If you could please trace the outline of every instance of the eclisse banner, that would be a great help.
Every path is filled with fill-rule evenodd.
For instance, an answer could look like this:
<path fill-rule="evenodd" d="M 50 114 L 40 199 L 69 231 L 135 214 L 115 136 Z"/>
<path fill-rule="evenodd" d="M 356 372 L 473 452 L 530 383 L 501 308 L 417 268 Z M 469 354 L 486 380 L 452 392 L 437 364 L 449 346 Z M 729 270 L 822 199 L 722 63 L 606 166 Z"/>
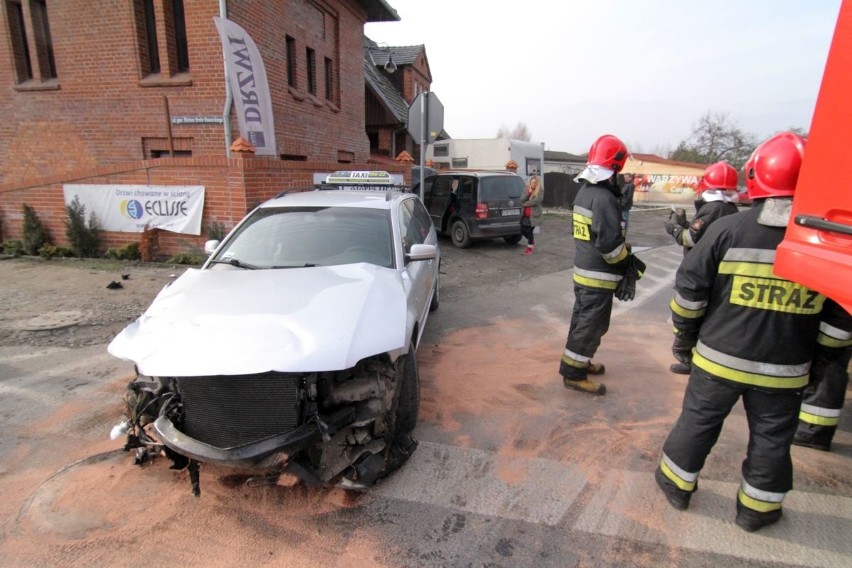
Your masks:
<path fill-rule="evenodd" d="M 108 231 L 143 233 L 145 226 L 185 234 L 200 235 L 205 191 L 204 186 L 119 185 L 100 185 L 64 184 L 63 189 L 66 205 L 70 205 L 76 197 L 85 208 L 86 222 L 93 212 L 101 229 Z"/>
<path fill-rule="evenodd" d="M 272 107 L 265 67 L 256 44 L 242 27 L 227 19 L 215 17 L 213 19 L 218 30 L 222 44 L 226 71 L 235 103 L 238 119 L 240 135 L 251 143 L 256 149 L 256 155 L 264 155 L 277 156 Z"/>

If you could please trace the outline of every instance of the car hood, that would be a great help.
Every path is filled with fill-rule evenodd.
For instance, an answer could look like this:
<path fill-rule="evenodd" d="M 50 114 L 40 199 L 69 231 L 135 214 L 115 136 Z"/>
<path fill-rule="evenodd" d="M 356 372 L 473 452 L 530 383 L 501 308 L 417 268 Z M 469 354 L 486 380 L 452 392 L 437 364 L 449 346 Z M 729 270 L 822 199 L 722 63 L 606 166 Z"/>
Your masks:
<path fill-rule="evenodd" d="M 394 270 L 363 263 L 343 266 L 268 270 L 210 270 L 190 269 L 160 292 L 146 312 L 115 337 L 107 349 L 112 355 L 133 362 L 141 374 L 152 376 L 199 376 L 252 374 L 270 371 L 297 372 L 341 370 L 352 367 L 363 357 L 404 348 L 406 335 L 406 300 L 401 280 Z"/>

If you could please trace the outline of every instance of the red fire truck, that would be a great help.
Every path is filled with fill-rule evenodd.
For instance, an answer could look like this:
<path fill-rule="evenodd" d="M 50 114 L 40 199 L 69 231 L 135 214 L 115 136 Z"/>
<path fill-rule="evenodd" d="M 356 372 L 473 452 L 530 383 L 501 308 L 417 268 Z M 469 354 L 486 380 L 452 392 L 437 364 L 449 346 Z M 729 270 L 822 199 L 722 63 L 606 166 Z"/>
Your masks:
<path fill-rule="evenodd" d="M 852 95 L 852 0 L 843 0 L 840 10 L 809 134 L 804 158 L 793 202 L 792 221 L 788 227 L 784 240 L 777 250 L 775 271 L 778 275 L 818 291 L 835 300 L 852 314 L 852 182 L 848 181 L 852 176 L 852 105 L 849 100 Z"/>

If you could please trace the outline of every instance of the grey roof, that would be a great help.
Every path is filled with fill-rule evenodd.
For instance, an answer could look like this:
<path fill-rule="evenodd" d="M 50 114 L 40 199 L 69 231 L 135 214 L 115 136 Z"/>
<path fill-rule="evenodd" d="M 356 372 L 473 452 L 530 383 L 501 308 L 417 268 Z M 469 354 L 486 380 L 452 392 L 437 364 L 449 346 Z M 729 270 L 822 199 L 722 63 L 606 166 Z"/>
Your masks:
<path fill-rule="evenodd" d="M 368 51 L 368 55 L 372 58 L 376 65 L 383 67 L 391 56 L 395 64 L 400 65 L 413 65 L 421 53 L 425 51 L 425 45 L 401 46 L 380 46 L 376 42 L 365 36 L 365 47 Z"/>
<path fill-rule="evenodd" d="M 407 124 L 409 106 L 398 89 L 388 78 L 383 69 L 389 58 L 393 58 L 394 63 L 398 65 L 411 65 L 416 62 L 417 58 L 425 49 L 424 45 L 412 46 L 381 46 L 369 38 L 365 36 L 364 41 L 365 56 L 364 58 L 366 83 L 387 108 L 391 111 L 400 123 Z"/>
<path fill-rule="evenodd" d="M 377 66 L 373 64 L 369 57 L 365 57 L 364 63 L 365 71 L 365 79 L 368 86 L 386 107 L 390 110 L 400 123 L 407 124 L 408 118 L 408 110 L 409 106 L 401 94 Z"/>
<path fill-rule="evenodd" d="M 401 19 L 397 12 L 384 0 L 358 0 L 358 2 L 367 12 L 367 22 L 401 21 Z"/>

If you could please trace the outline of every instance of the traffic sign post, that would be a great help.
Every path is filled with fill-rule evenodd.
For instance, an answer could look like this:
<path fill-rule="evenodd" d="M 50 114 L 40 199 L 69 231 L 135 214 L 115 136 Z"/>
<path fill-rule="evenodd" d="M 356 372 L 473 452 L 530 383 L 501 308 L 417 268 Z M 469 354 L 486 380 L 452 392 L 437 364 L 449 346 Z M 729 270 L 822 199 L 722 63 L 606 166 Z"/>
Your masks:
<path fill-rule="evenodd" d="M 417 96 L 409 108 L 407 130 L 414 140 L 417 140 L 420 146 L 420 196 L 423 200 L 423 174 L 425 166 L 425 151 L 426 145 L 434 141 L 443 128 L 443 117 L 444 111 L 443 106 L 435 94 L 428 92 L 423 92 Z"/>

